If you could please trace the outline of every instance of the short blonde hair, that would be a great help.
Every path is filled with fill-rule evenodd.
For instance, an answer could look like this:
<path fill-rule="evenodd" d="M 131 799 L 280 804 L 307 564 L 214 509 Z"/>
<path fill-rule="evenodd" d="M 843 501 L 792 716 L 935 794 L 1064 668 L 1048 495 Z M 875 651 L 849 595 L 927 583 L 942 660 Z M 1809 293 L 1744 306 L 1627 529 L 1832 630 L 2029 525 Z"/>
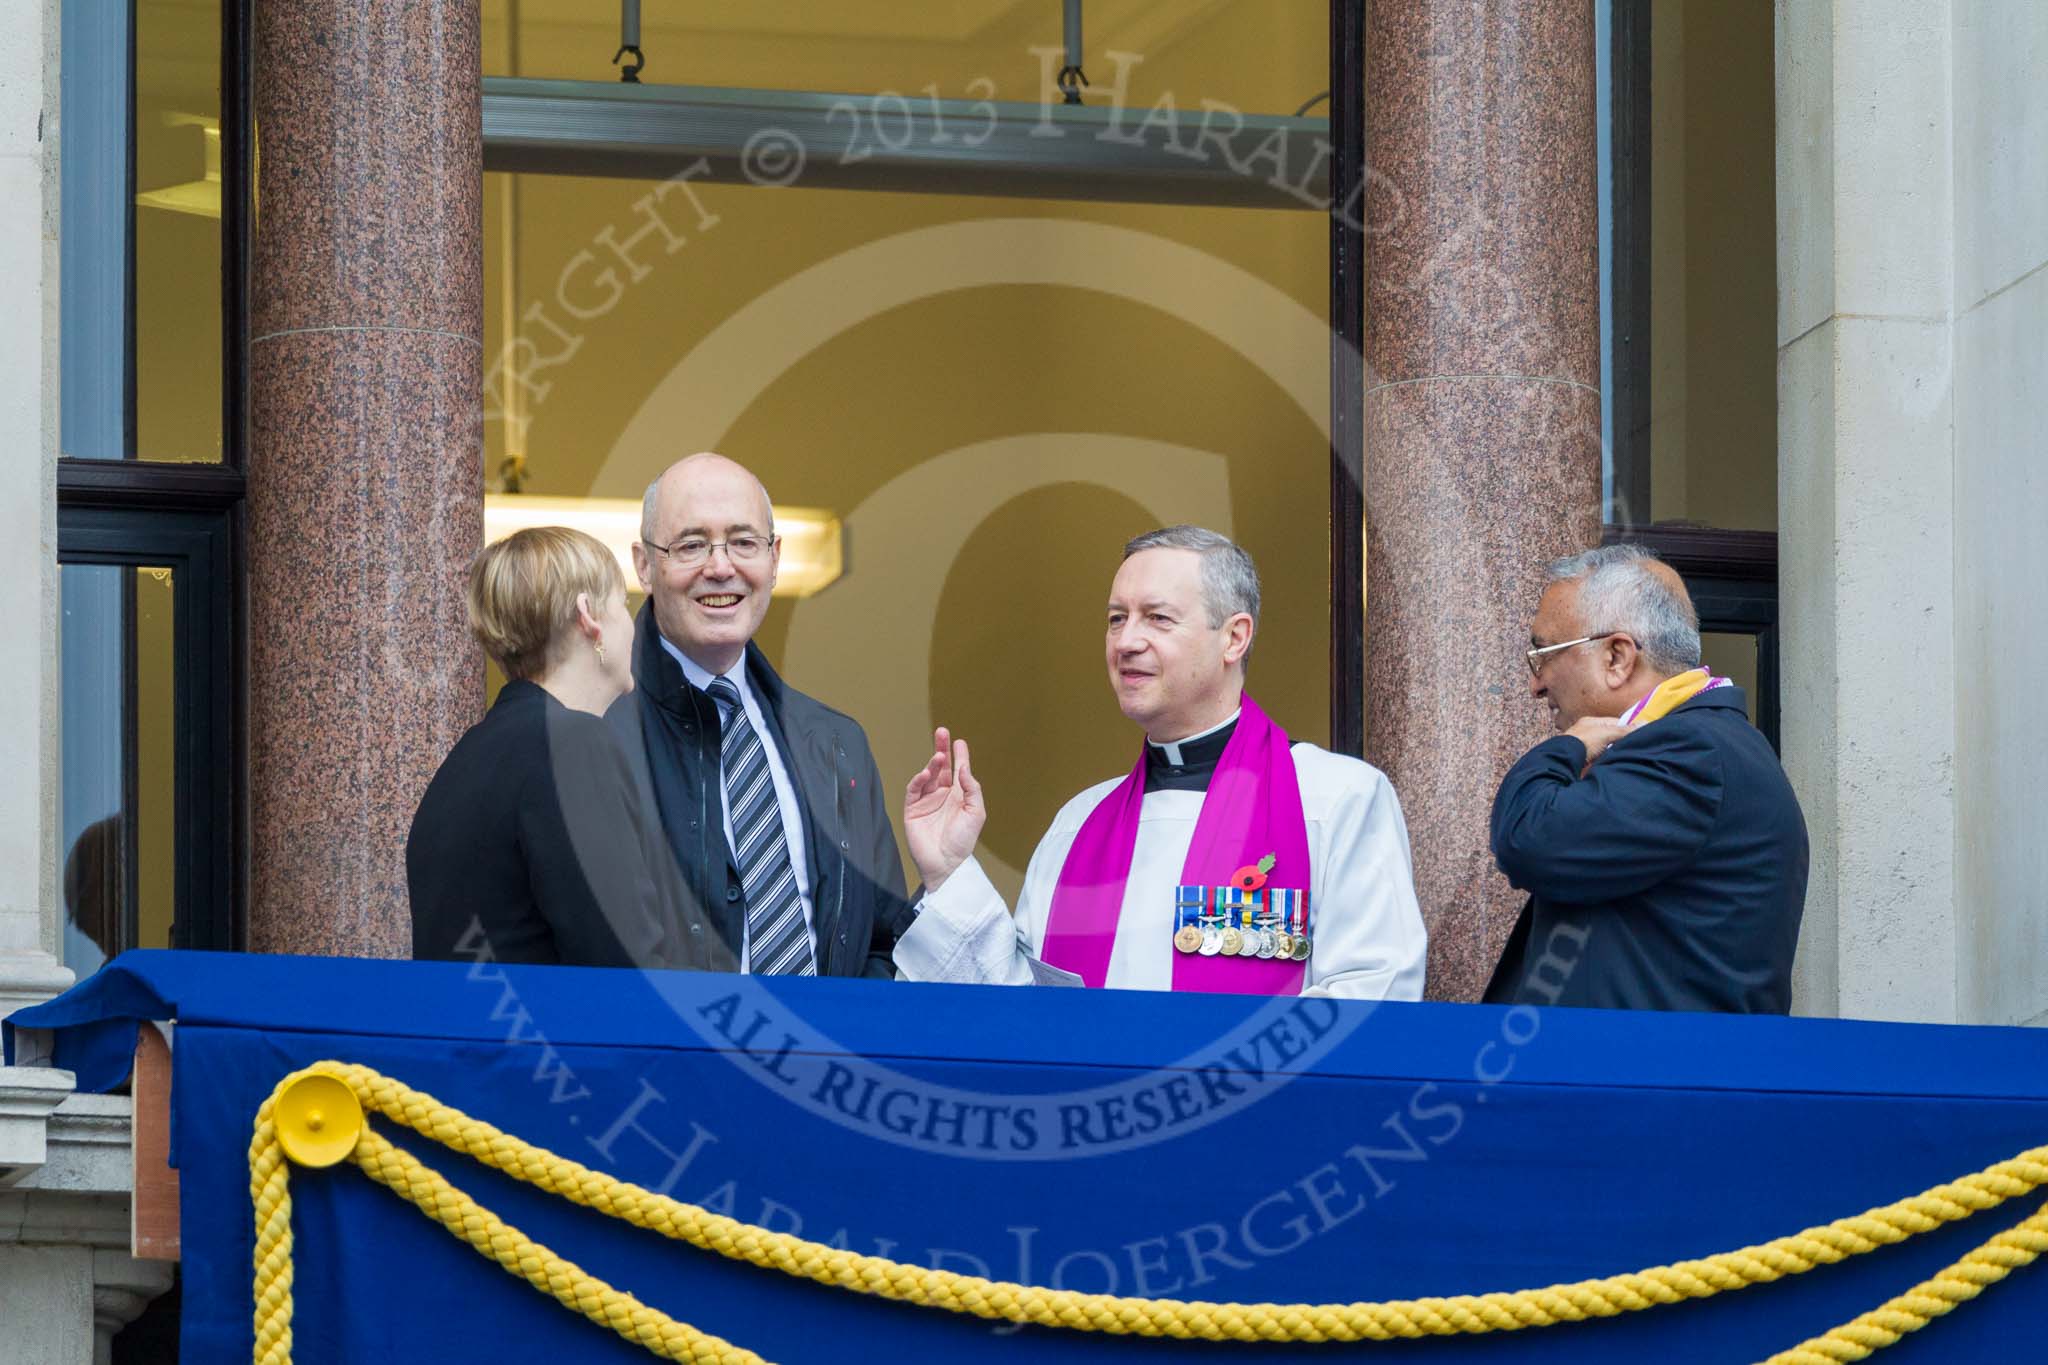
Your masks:
<path fill-rule="evenodd" d="M 534 679 L 545 669 L 548 647 L 557 632 L 573 620 L 578 594 L 587 594 L 593 609 L 626 587 L 613 553 L 592 536 L 571 527 L 528 527 L 483 548 L 471 565 L 466 602 L 470 627 L 481 648 L 513 679 Z"/>

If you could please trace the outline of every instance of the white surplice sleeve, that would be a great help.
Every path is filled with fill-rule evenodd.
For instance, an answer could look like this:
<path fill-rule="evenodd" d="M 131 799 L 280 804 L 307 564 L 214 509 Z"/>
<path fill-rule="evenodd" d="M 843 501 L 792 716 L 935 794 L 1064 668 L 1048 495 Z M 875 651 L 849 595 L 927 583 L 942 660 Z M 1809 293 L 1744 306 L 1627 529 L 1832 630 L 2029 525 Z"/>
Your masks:
<path fill-rule="evenodd" d="M 901 979 L 962 984 L 1078 984 L 1079 979 L 1039 961 L 1047 913 L 1058 876 L 1082 821 L 1115 782 L 1107 782 L 1077 795 L 1058 815 L 1030 859 L 1015 918 L 975 857 L 970 857 L 935 891 L 926 891 L 916 904 L 917 919 L 896 943 L 893 959 Z"/>
<path fill-rule="evenodd" d="M 977 861 L 972 856 L 948 877 L 937 891 L 926 891 L 916 904 L 916 920 L 897 940 L 892 957 L 901 980 L 963 984 L 1031 984 L 1029 956 L 1006 904 Z"/>
<path fill-rule="evenodd" d="M 1420 1000 L 1427 957 L 1427 937 L 1414 890 L 1409 840 L 1397 796 L 1384 774 L 1362 762 L 1302 744 L 1293 750 L 1307 806 L 1318 810 L 1321 838 L 1311 907 L 1313 948 L 1303 993 L 1355 999 Z"/>
<path fill-rule="evenodd" d="M 1384 775 L 1362 762 L 1301 743 L 1293 749 L 1309 830 L 1314 883 L 1311 896 L 1313 951 L 1305 973 L 1303 994 L 1362 999 L 1420 999 L 1428 943 L 1414 892 L 1407 832 L 1396 795 Z M 1038 960 L 1056 882 L 1080 825 L 1117 783 L 1110 780 L 1079 794 L 1061 810 L 1030 860 L 1014 918 L 976 858 L 963 863 L 940 888 L 919 898 L 917 921 L 898 939 L 893 961 L 905 980 L 977 984 L 1034 984 L 1061 974 Z M 1184 818 L 1156 811 L 1159 896 L 1170 895 L 1200 808 L 1193 800 Z M 1148 947 L 1124 943 L 1121 925 L 1118 952 L 1136 953 L 1120 974 L 1112 960 L 1112 984 L 1167 986 L 1173 951 L 1158 940 L 1167 975 L 1157 977 L 1137 965 Z M 1147 824 L 1141 824 L 1141 850 L 1145 845 Z"/>

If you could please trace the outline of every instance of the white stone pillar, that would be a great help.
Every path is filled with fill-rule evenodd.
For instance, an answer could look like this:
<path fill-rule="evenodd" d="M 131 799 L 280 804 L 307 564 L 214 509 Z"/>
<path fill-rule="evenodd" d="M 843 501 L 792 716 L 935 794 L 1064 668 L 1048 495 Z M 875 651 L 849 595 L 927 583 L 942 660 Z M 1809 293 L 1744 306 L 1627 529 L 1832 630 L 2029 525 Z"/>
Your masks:
<path fill-rule="evenodd" d="M 1876 0 L 1847 8 L 1779 0 L 1777 15 L 1779 294 L 1779 489 L 1785 764 L 1807 815 L 1814 858 L 1795 984 L 1799 1009 L 1812 1013 L 1937 1021 L 1955 1018 L 1953 528 L 1950 49 L 1948 0 Z"/>
<path fill-rule="evenodd" d="M 84 1245 L 42 1246 L 0 1244 L 0 1284 L 5 1284 L 10 1305 L 20 1303 L 24 1311 L 10 1311 L 0 1335 L 0 1365 L 48 1365 L 53 1362 L 86 1362 L 94 1358 L 93 1291 L 91 1269 L 93 1251 Z"/>
<path fill-rule="evenodd" d="M 1955 261 L 1955 428 L 1956 884 L 1959 1018 L 1967 1022 L 2048 1024 L 2048 837 L 2040 812 L 2039 786 L 2048 767 L 2048 735 L 2023 680 L 2048 676 L 2048 82 L 2048 6 L 2023 0 L 1956 0 L 1954 29 Z"/>
<path fill-rule="evenodd" d="M 72 979 L 58 957 L 61 934 L 56 849 L 58 726 L 56 507 L 58 292 L 58 0 L 0 0 L 0 199 L 0 584 L 0 677 L 7 679 L 13 714 L 0 731 L 0 1016 L 61 991 Z M 110 1360 L 112 1336 L 171 1282 L 171 1266 L 129 1258 L 131 1111 L 125 1096 L 75 1096 L 71 1074 L 35 1065 L 0 1069 L 0 1365 L 83 1365 Z"/>
<path fill-rule="evenodd" d="M 70 1089 L 71 1073 L 37 1068 L 0 1068 L 0 1099 L 12 1099 L 10 1120 L 0 1136 L 0 1242 L 0 1354 L 0 1365 L 85 1365 L 109 1361 L 113 1337 L 171 1283 L 174 1268 L 168 1263 L 130 1257 L 132 1181 L 131 1104 L 126 1096 L 72 1094 L 49 1108 L 51 1077 L 62 1091 Z M 20 1131 L 32 1121 L 42 1128 L 31 1140 Z"/>
<path fill-rule="evenodd" d="M 1785 761 L 1812 832 L 1813 868 L 1794 990 L 1800 1012 L 1928 1021 L 2022 1022 L 2048 1006 L 2048 874 L 2030 793 L 2048 757 L 2048 742 L 2020 687 L 2048 663 L 2040 584 L 2048 581 L 2048 488 L 2040 471 L 2041 433 L 2047 426 L 2048 175 L 2041 165 L 2048 101 L 2037 71 L 2048 54 L 2048 8 L 1982 0 L 1861 0 L 1853 6 L 1777 0 L 1780 561 Z"/>
<path fill-rule="evenodd" d="M 57 311 L 56 0 L 0 0 L 0 150 L 0 584 L 0 677 L 7 679 L 14 715 L 0 730 L 0 1015 L 63 990 L 72 977 L 61 965 L 55 847 L 58 725 L 56 516 L 55 508 Z"/>

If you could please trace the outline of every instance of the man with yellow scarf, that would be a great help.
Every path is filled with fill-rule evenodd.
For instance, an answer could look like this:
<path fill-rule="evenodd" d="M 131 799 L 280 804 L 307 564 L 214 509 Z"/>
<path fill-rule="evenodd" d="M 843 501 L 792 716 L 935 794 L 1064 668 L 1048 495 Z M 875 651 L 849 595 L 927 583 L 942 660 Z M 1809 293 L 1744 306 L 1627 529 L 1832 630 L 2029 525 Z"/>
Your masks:
<path fill-rule="evenodd" d="M 1790 1006 L 1790 974 L 1808 874 L 1808 840 L 1796 798 L 1768 741 L 1748 722 L 1743 691 L 1702 668 L 1697 617 L 1678 574 L 1639 547 L 1614 544 L 1550 564 L 1531 632 L 1530 693 L 1548 703 L 1558 734 L 1534 747 L 1505 776 L 1491 815 L 1492 848 L 1501 871 L 1530 895 L 1484 998 L 1491 1003 L 1786 1013 Z"/>

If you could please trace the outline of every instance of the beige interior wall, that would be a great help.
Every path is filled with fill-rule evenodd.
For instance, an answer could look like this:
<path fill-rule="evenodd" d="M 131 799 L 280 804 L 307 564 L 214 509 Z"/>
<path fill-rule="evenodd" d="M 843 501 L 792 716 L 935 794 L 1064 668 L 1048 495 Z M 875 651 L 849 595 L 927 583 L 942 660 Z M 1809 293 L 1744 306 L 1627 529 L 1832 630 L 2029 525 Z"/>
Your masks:
<path fill-rule="evenodd" d="M 1237 536 L 1257 558 L 1268 589 L 1252 688 L 1293 736 L 1324 743 L 1328 730 L 1327 220 L 1314 212 L 1136 206 L 694 184 L 655 205 L 680 245 L 653 233 L 620 259 L 608 248 L 645 225 L 646 183 L 520 176 L 516 224 L 519 329 L 541 359 L 526 393 L 528 492 L 633 497 L 673 458 L 714 444 L 760 473 L 778 502 L 829 507 L 848 521 L 847 577 L 811 599 L 774 603 L 759 642 L 792 682 L 862 721 L 892 797 L 928 753 L 931 725 L 947 723 L 971 741 L 992 809 L 984 846 L 1010 890 L 1057 806 L 1081 788 L 1128 767 L 1139 739 L 1110 698 L 1102 655 L 1101 610 L 1125 538 L 1167 521 L 1201 521 Z M 1143 70 L 1185 108 L 1210 98 L 1290 111 L 1326 83 L 1326 11 L 1317 5 L 1090 5 L 1090 52 L 1112 46 L 1116 16 L 1154 21 Z M 814 35 L 754 51 L 751 38 L 696 49 L 701 69 L 661 68 L 664 79 L 846 87 L 888 52 L 887 80 L 908 91 L 982 71 L 1058 7 L 990 4 L 979 47 Z M 504 176 L 487 176 L 486 364 L 503 349 Z M 487 469 L 501 459 L 506 425 L 487 394 Z M 904 13 L 878 4 L 834 12 L 839 29 Z M 1036 80 L 1036 59 L 1017 51 L 1011 68 Z"/>
<path fill-rule="evenodd" d="M 136 449 L 142 459 L 215 462 L 221 458 L 222 374 L 220 219 L 140 205 L 134 213 Z M 136 189 L 140 193 L 202 179 L 205 166 L 203 129 L 177 119 L 219 118 L 220 0 L 148 0 L 136 5 L 135 74 Z"/>
<path fill-rule="evenodd" d="M 1776 432 L 1773 12 L 1771 0 L 1717 0 L 1712 4 L 1656 0 L 1652 16 L 1652 509 L 1655 520 L 1681 520 L 1730 529 L 1776 530 Z"/>
<path fill-rule="evenodd" d="M 1711 526 L 1776 531 L 1775 214 L 1775 145 L 1772 0 L 1718 0 L 1688 8 L 1685 47 L 1688 140 L 1686 145 L 1687 369 L 1685 517 Z"/>
<path fill-rule="evenodd" d="M 1702 632 L 1702 662 L 1713 674 L 1727 678 L 1743 691 L 1748 703 L 1747 713 L 1753 724 L 1756 720 L 1758 639 L 1753 635 Z"/>
<path fill-rule="evenodd" d="M 1326 292 L 1325 227 L 1317 214 L 1036 204 L 840 192 L 707 188 L 702 203 L 719 221 L 581 330 L 575 357 L 545 373 L 550 387 L 530 404 L 528 492 L 633 497 L 673 458 L 713 444 L 757 471 L 779 501 L 830 508 L 848 520 L 848 575 L 813 599 L 776 601 L 759 641 L 796 684 L 861 719 L 874 737 L 887 784 L 904 781 L 922 760 L 931 725 L 944 722 L 972 740 L 992 801 L 987 846 L 1015 871 L 1065 797 L 1125 765 L 1137 739 L 1109 698 L 1101 653 L 1101 609 L 1123 540 L 1164 521 L 1199 520 L 1239 537 L 1258 559 L 1269 588 L 1254 686 L 1290 733 L 1319 742 L 1328 736 L 1327 441 L 1314 414 L 1327 409 L 1327 331 L 1316 310 Z M 949 230 L 998 219 L 1013 259 L 989 267 L 1027 281 L 1095 270 L 1072 228 L 1106 224 L 1198 250 L 1189 288 L 1248 272 L 1270 292 L 1243 325 L 1281 334 L 1285 370 L 1277 380 L 1211 334 L 1159 308 L 1060 283 L 994 284 L 919 298 L 916 272 L 893 282 L 912 301 L 878 310 L 791 360 L 780 327 L 755 335 L 714 334 L 771 288 L 825 262 L 827 277 L 794 286 L 795 312 L 826 306 L 847 280 L 830 263 L 842 253 L 907 232 Z M 522 188 L 524 278 L 546 282 L 645 187 L 531 178 Z M 689 392 L 670 400 L 660 386 L 694 352 L 760 390 L 722 431 Z M 788 656 L 792 627 L 807 616 L 826 647 L 798 664 Z M 892 667 L 872 653 L 909 643 L 930 655 Z M 1306 410 L 1282 385 L 1308 378 Z M 630 419 L 648 402 L 657 409 L 629 436 Z"/>

